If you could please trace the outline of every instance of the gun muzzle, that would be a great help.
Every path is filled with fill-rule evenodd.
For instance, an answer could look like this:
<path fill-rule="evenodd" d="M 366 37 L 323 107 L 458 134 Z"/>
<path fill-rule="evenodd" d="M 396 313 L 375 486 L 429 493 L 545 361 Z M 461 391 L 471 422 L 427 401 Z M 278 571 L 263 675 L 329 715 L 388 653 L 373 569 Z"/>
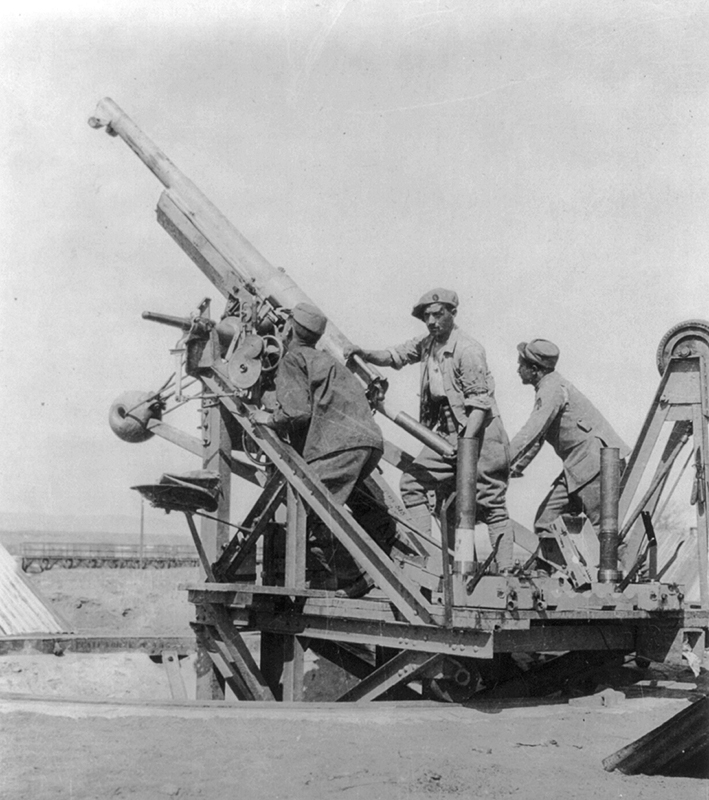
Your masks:
<path fill-rule="evenodd" d="M 155 322 L 172 327 L 178 328 L 184 331 L 190 330 L 192 323 L 192 318 L 181 317 L 153 312 L 146 311 L 142 313 L 142 318 L 146 320 Z"/>

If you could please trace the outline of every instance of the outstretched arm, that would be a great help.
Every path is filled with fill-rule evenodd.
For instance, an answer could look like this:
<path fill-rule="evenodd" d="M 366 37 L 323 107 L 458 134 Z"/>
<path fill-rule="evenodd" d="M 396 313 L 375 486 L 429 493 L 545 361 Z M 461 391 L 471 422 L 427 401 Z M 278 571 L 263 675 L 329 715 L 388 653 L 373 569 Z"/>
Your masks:
<path fill-rule="evenodd" d="M 524 426 L 513 438 L 510 444 L 510 455 L 513 472 L 517 477 L 534 458 L 541 449 L 547 430 L 566 404 L 567 398 L 565 389 L 560 385 L 550 381 L 542 384 L 537 388 L 534 409 Z"/>
<path fill-rule="evenodd" d="M 356 355 L 360 356 L 363 360 L 376 366 L 385 367 L 390 367 L 394 366 L 394 360 L 390 351 L 386 350 L 367 350 L 357 345 L 353 345 L 345 350 L 345 356 L 348 360 L 352 356 Z"/>

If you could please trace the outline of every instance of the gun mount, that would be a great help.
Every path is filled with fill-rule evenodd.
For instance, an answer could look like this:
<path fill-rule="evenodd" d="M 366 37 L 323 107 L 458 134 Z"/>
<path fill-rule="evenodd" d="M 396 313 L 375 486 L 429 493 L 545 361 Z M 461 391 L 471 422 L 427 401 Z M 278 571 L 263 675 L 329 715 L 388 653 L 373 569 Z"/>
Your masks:
<path fill-rule="evenodd" d="M 661 343 L 658 362 L 664 377 L 620 485 L 616 469 L 609 470 L 602 558 L 597 535 L 588 524 L 577 530 L 558 520 L 555 533 L 563 559 L 551 576 L 525 568 L 536 551 L 537 538 L 518 524 L 515 544 L 519 567 L 511 576 L 493 572 L 494 551 L 478 544 L 456 565 L 450 552 L 446 515 L 442 514 L 440 535 L 417 528 L 382 475 L 375 473 L 346 508 L 336 503 L 305 461 L 271 431 L 251 424 L 247 411 L 268 402 L 269 383 L 278 364 L 289 308 L 309 298 L 283 270 L 273 268 L 111 100 L 103 100 L 89 123 L 123 139 L 165 186 L 157 207 L 158 221 L 227 299 L 221 319 L 212 320 L 206 302 L 189 318 L 147 312 L 146 318 L 179 329 L 176 374 L 159 391 L 125 399 L 115 413 L 119 430 L 130 427 L 129 442 L 159 435 L 202 458 L 200 478 L 173 475 L 144 490 L 158 507 L 184 512 L 207 580 L 187 588 L 196 609 L 195 632 L 209 667 L 198 674 L 198 696 L 213 697 L 212 668 L 241 700 L 302 699 L 303 651 L 307 648 L 347 669 L 360 682 L 338 700 L 430 697 L 447 700 L 582 690 L 594 682 L 605 665 L 630 656 L 659 660 L 684 648 L 685 654 L 701 651 L 709 623 L 707 578 L 706 453 L 709 448 L 708 323 L 691 322 L 673 329 Z M 308 587 L 306 579 L 306 514 L 318 516 L 376 584 L 377 594 L 358 599 Z M 691 438 L 695 472 L 696 542 L 689 543 L 655 529 L 677 457 Z M 356 358 L 348 365 L 369 389 L 372 404 L 431 447 L 451 455 L 448 445 L 406 415 L 391 413 L 382 402 L 387 383 L 379 373 Z M 201 403 L 202 439 L 190 436 L 164 423 L 168 402 L 183 402 L 183 371 L 201 390 L 191 397 Z M 238 526 L 230 522 L 230 490 L 232 474 L 259 486 L 262 493 Z M 330 321 L 321 345 L 342 362 L 349 341 Z M 402 472 L 410 468 L 412 456 L 386 442 L 385 458 Z M 240 636 L 247 629 L 261 633 L 261 654 L 258 666 Z M 541 654 L 539 668 L 523 672 L 510 656 L 522 653 Z M 474 525 L 472 496 L 468 499 L 461 531 Z M 256 575 L 255 550 L 263 542 L 263 573 Z M 690 549 L 694 559 L 681 574 L 677 565 Z M 193 515 L 202 516 L 201 532 L 196 531 Z M 661 436 L 665 422 L 672 424 L 669 436 Z M 566 654 L 545 661 L 545 653 Z"/>

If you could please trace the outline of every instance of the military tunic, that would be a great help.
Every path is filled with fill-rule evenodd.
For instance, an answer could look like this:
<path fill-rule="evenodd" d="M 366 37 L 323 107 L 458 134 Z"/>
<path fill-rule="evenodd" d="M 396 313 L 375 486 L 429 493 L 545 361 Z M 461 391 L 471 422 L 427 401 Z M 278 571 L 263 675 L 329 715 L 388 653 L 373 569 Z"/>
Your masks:
<path fill-rule="evenodd" d="M 273 414 L 273 422 L 277 431 L 288 433 L 295 449 L 302 454 L 306 461 L 311 462 L 331 454 L 365 446 L 383 451 L 383 439 L 380 429 L 374 421 L 363 387 L 349 370 L 326 352 L 294 342 L 280 363 L 275 381 L 277 406 Z"/>
<path fill-rule="evenodd" d="M 510 446 L 513 471 L 519 473 L 532 461 L 546 440 L 563 461 L 563 472 L 555 481 L 551 491 L 538 511 L 535 527 L 540 535 L 548 531 L 548 526 L 562 513 L 568 510 L 576 510 L 579 505 L 593 523 L 597 526 L 600 513 L 600 452 L 603 447 L 619 447 L 621 459 L 627 458 L 630 450 L 609 423 L 595 407 L 576 387 L 557 372 L 553 371 L 543 376 L 536 387 L 533 412 L 526 423 L 513 439 Z"/>
<path fill-rule="evenodd" d="M 494 379 L 488 368 L 485 351 L 482 345 L 454 326 L 447 341 L 439 346 L 431 335 L 422 335 L 390 349 L 394 369 L 408 364 L 421 363 L 420 400 L 420 421 L 454 444 L 466 426 L 469 415 L 474 408 L 488 412 L 480 435 L 481 443 L 477 474 L 476 497 L 478 518 L 487 524 L 493 544 L 500 534 L 504 535 L 498 554 L 498 566 L 506 568 L 512 565 L 513 535 L 506 504 L 506 492 L 509 475 L 509 441 L 500 417 L 494 394 Z M 403 474 L 400 487 L 403 503 L 410 508 L 426 503 L 428 491 L 436 491 L 440 500 L 454 489 L 455 463 L 425 446 L 415 460 L 411 470 Z M 431 393 L 430 359 L 434 348 L 445 397 L 443 404 Z"/>
<path fill-rule="evenodd" d="M 280 434 L 287 433 L 293 446 L 311 466 L 314 472 L 337 502 L 344 505 L 359 482 L 364 481 L 377 465 L 383 450 L 383 435 L 374 420 L 363 388 L 351 372 L 327 353 L 296 341 L 291 344 L 279 366 L 275 381 L 277 406 L 273 413 L 273 425 Z M 311 584 L 333 589 L 349 585 L 362 574 L 360 568 L 321 520 L 313 518 L 309 527 L 308 565 L 312 575 Z"/>

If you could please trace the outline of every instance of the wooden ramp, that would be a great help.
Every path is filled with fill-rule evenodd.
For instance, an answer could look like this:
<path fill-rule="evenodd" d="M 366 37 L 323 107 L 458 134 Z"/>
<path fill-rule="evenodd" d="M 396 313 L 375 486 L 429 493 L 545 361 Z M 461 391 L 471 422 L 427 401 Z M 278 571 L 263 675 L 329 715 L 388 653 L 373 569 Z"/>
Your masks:
<path fill-rule="evenodd" d="M 69 633 L 70 629 L 66 622 L 60 618 L 38 594 L 21 572 L 15 559 L 4 547 L 0 546 L 0 636 L 15 636 L 28 633 Z"/>
<path fill-rule="evenodd" d="M 639 774 L 709 778 L 709 697 L 704 697 L 671 718 L 662 725 L 603 760 L 605 771 L 617 770 L 627 775 Z"/>

